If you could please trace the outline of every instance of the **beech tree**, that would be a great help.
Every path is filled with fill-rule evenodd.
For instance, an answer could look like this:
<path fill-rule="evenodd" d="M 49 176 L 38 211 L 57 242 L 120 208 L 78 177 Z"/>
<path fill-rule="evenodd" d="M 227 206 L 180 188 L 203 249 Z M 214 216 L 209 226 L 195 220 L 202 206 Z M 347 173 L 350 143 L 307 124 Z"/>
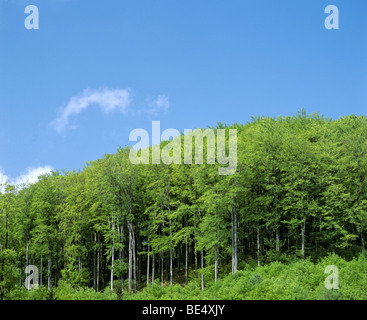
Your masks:
<path fill-rule="evenodd" d="M 166 161 L 172 154 L 169 141 L 162 142 L 159 148 L 166 153 L 165 161 L 155 164 L 131 164 L 129 157 L 130 147 L 118 148 L 116 154 L 106 154 L 103 158 L 88 162 L 81 171 L 61 172 L 57 171 L 40 177 L 35 184 L 15 186 L 6 183 L 0 186 L 0 296 L 3 300 L 12 289 L 24 285 L 26 265 L 36 265 L 40 271 L 40 285 L 50 289 L 59 285 L 61 280 L 75 287 L 90 287 L 97 291 L 108 289 L 123 295 L 126 291 L 137 292 L 139 286 L 161 285 L 186 284 L 193 279 L 204 291 L 210 281 L 216 281 L 228 273 L 235 273 L 241 264 L 251 261 L 258 265 L 285 259 L 315 259 L 332 252 L 348 255 L 365 250 L 366 244 L 367 210 L 366 181 L 367 117 L 353 115 L 333 120 L 314 114 L 308 115 L 302 110 L 293 117 L 256 117 L 247 123 L 228 126 L 220 123 L 212 129 L 215 137 L 216 129 L 237 129 L 237 171 L 227 176 L 218 174 L 219 163 L 208 161 L 207 155 L 214 155 L 205 137 L 202 150 L 193 150 L 192 159 L 203 156 L 203 164 L 177 164 Z M 184 163 L 184 135 L 181 135 L 181 163 Z M 151 146 L 148 155 L 152 157 Z"/>

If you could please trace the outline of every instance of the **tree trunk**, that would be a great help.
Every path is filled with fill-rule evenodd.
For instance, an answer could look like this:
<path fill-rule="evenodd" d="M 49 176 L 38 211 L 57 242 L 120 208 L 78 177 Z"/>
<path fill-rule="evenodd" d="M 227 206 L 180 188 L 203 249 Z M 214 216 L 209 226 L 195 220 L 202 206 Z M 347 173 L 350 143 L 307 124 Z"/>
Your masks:
<path fill-rule="evenodd" d="M 113 281 L 114 263 L 114 234 L 115 222 L 112 216 L 112 244 L 111 255 L 112 253 L 111 262 L 111 268 L 110 283 L 111 281 L 110 287 L 112 293 L 113 290 Z"/>
<path fill-rule="evenodd" d="M 197 279 L 198 276 L 197 272 L 198 266 L 198 255 L 197 244 L 196 239 L 196 235 L 195 233 L 194 244 L 194 250 L 195 266 L 195 275 Z"/>
<path fill-rule="evenodd" d="M 232 207 L 231 214 L 231 227 L 232 249 L 232 275 L 234 272 L 234 263 L 235 257 L 234 259 L 235 254 L 234 241 L 234 214 L 233 209 Z"/>
<path fill-rule="evenodd" d="M 236 209 L 234 206 L 233 219 L 233 248 L 234 252 L 233 261 L 233 269 L 232 271 L 233 273 L 237 271 L 238 263 L 238 258 L 237 239 L 237 216 Z"/>
<path fill-rule="evenodd" d="M 27 267 L 29 263 L 28 259 L 29 255 L 29 241 L 27 238 L 26 253 L 26 267 Z"/>
<path fill-rule="evenodd" d="M 123 216 L 122 214 L 121 227 L 121 234 L 120 232 L 121 240 L 122 245 L 124 241 L 124 229 Z M 123 245 L 120 251 L 120 255 L 121 263 L 124 263 L 124 250 Z M 122 294 L 124 291 L 124 282 L 125 274 L 122 274 L 121 277 L 121 288 Z"/>
<path fill-rule="evenodd" d="M 29 241 L 27 236 L 26 252 L 26 268 L 29 264 L 29 260 L 28 262 L 29 254 Z M 28 285 L 26 289 L 29 290 Z"/>
<path fill-rule="evenodd" d="M 105 277 L 104 268 L 103 253 L 103 249 L 104 247 L 103 240 L 100 245 L 100 265 L 101 269 L 100 267 L 101 279 L 101 284 L 102 288 L 105 288 Z"/>
<path fill-rule="evenodd" d="M 99 269 L 100 265 L 100 236 L 98 233 L 98 246 L 96 250 L 97 250 L 97 256 L 96 269 L 97 267 L 96 274 L 96 290 L 98 293 L 99 289 L 99 281 L 100 275 L 99 277 L 100 267 Z"/>
<path fill-rule="evenodd" d="M 130 224 L 130 222 L 128 222 L 129 234 L 129 258 L 128 275 L 128 280 L 129 286 L 128 284 L 129 293 L 132 289 L 132 234 Z"/>
<path fill-rule="evenodd" d="M 148 237 L 147 252 L 147 281 L 146 279 L 147 283 L 147 287 L 149 284 L 149 273 L 150 263 L 149 248 L 149 235 Z"/>
<path fill-rule="evenodd" d="M 218 248 L 216 248 L 215 253 L 215 283 L 217 282 L 218 272 Z"/>
<path fill-rule="evenodd" d="M 152 285 L 154 285 L 154 279 L 155 273 L 154 275 L 155 269 L 155 263 L 154 254 L 153 252 L 152 259 Z"/>
<path fill-rule="evenodd" d="M 204 253 L 202 249 L 201 254 L 201 289 L 204 290 L 204 276 L 203 272 L 204 266 Z M 199 213 L 199 218 L 201 222 L 201 215 L 200 206 L 198 209 Z"/>
<path fill-rule="evenodd" d="M 258 262 L 258 266 L 260 266 L 260 230 L 258 226 L 257 229 L 257 254 Z"/>
<path fill-rule="evenodd" d="M 43 274 L 42 276 L 43 272 L 43 258 L 41 254 L 41 265 L 40 280 L 40 288 L 42 288 L 42 282 Z"/>
<path fill-rule="evenodd" d="M 366 250 L 365 249 L 365 244 L 364 233 L 362 230 L 361 235 L 361 239 L 362 251 Z"/>
<path fill-rule="evenodd" d="M 51 288 L 51 257 L 49 254 L 48 263 L 48 290 L 52 289 Z"/>
<path fill-rule="evenodd" d="M 135 238 L 133 241 L 133 268 L 134 284 L 134 292 L 136 295 L 137 291 L 137 285 L 136 268 L 136 260 L 135 243 Z"/>
<path fill-rule="evenodd" d="M 203 272 L 204 266 L 204 254 L 202 249 L 201 254 L 201 289 L 204 290 L 204 276 Z"/>
<path fill-rule="evenodd" d="M 95 291 L 96 289 L 96 249 L 95 247 L 97 242 L 96 239 L 96 233 L 94 233 L 94 242 L 93 259 L 93 287 Z"/>
<path fill-rule="evenodd" d="M 187 236 L 186 234 L 185 245 L 185 285 L 189 284 L 188 283 L 188 241 Z"/>
<path fill-rule="evenodd" d="M 170 233 L 170 284 L 172 287 L 173 279 L 173 258 L 172 241 L 172 231 L 171 227 L 172 223 L 171 218 L 169 219 Z M 170 208 L 169 210 L 169 216 L 170 214 Z"/>
<path fill-rule="evenodd" d="M 295 245 L 296 253 L 298 256 L 298 232 L 296 228 L 296 244 Z"/>
<path fill-rule="evenodd" d="M 22 285 L 22 258 L 20 258 L 19 267 L 20 265 L 19 272 L 19 286 L 21 289 Z"/>
<path fill-rule="evenodd" d="M 8 244 L 8 213 L 6 209 L 6 216 L 5 214 L 6 222 L 5 227 L 6 231 L 5 248 L 5 250 L 7 250 Z M 2 263 L 1 270 L 2 270 L 1 275 L 2 275 L 0 283 L 4 280 L 4 268 L 5 260 L 3 257 L 1 265 Z M 2 300 L 4 299 L 5 289 L 4 285 L 1 285 L 1 289 L 0 298 Z"/>
<path fill-rule="evenodd" d="M 137 291 L 137 285 L 136 268 L 136 251 L 135 234 L 133 228 L 132 222 L 130 220 L 129 223 L 131 231 L 132 245 L 132 258 L 133 266 L 132 264 L 133 271 L 134 289 L 134 293 L 138 292 Z"/>
<path fill-rule="evenodd" d="M 302 258 L 304 261 L 305 257 L 305 230 L 306 222 L 306 218 L 304 217 L 303 219 L 301 231 L 302 231 L 302 242 L 301 246 L 302 254 Z"/>
<path fill-rule="evenodd" d="M 163 250 L 161 250 L 161 285 L 163 288 L 164 274 L 164 263 Z"/>

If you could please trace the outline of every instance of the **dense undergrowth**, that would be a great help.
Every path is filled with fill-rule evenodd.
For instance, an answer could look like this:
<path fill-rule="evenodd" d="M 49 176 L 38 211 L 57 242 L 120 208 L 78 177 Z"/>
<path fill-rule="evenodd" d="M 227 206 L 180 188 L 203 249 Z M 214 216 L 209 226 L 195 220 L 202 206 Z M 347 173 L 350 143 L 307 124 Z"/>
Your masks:
<path fill-rule="evenodd" d="M 176 284 L 172 286 L 166 285 L 162 286 L 157 278 L 155 285 L 150 285 L 134 294 L 125 292 L 122 296 L 119 292 L 111 292 L 108 286 L 104 291 L 96 292 L 92 288 L 75 287 L 61 280 L 57 288 L 50 290 L 43 288 L 27 291 L 24 287 L 12 290 L 6 299 L 19 300 L 40 300 L 44 299 L 55 300 L 156 300 L 261 300 L 367 300 L 367 257 L 363 254 L 349 261 L 334 254 L 320 259 L 316 264 L 309 259 L 299 260 L 288 263 L 278 262 L 272 262 L 266 265 L 258 267 L 247 263 L 241 265 L 242 269 L 234 273 L 215 281 L 206 281 L 204 290 L 201 290 L 200 279 L 192 279 L 187 286 Z M 330 275 L 324 271 L 328 265 L 335 265 L 339 272 L 339 289 L 325 289 L 325 279 Z"/>

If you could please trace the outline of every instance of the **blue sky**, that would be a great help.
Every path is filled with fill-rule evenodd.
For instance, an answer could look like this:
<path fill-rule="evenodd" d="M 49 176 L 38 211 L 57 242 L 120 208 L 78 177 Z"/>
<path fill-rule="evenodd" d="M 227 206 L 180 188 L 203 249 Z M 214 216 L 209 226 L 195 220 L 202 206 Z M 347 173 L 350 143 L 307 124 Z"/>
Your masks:
<path fill-rule="evenodd" d="M 0 177 L 8 177 L 12 183 L 51 169 L 79 170 L 90 160 L 101 158 L 106 153 L 114 153 L 119 146 L 132 145 L 128 135 L 133 129 L 143 128 L 150 132 L 152 120 L 161 121 L 161 129 L 174 128 L 180 131 L 215 125 L 218 121 L 230 124 L 234 122 L 245 123 L 257 115 L 293 115 L 301 108 L 335 118 L 350 114 L 366 114 L 367 96 L 367 1 L 363 0 L 227 0 L 31 0 L 0 0 Z M 340 30 L 328 30 L 324 27 L 325 7 L 332 4 L 339 6 Z M 39 30 L 26 30 L 24 8 L 31 3 L 39 8 Z"/>

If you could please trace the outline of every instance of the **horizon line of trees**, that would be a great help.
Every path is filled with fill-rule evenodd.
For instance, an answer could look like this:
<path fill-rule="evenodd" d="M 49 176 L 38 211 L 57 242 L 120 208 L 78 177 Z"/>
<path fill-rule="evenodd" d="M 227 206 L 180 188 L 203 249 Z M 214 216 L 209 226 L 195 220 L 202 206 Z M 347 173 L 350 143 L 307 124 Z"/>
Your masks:
<path fill-rule="evenodd" d="M 258 264 L 279 259 L 286 255 L 292 255 L 301 259 L 322 257 L 331 252 L 364 251 L 367 220 L 366 172 L 367 168 L 367 117 L 350 115 L 336 120 L 325 118 L 316 113 L 308 115 L 303 110 L 291 117 L 257 117 L 245 124 L 224 125 L 220 123 L 214 129 L 237 129 L 237 172 L 228 176 L 218 175 L 218 164 L 141 164 L 133 165 L 129 160 L 129 148 L 119 148 L 115 154 L 107 154 L 101 159 L 88 162 L 83 170 L 76 172 L 54 172 L 40 176 L 37 183 L 18 187 L 5 183 L 0 198 L 0 298 L 4 299 L 9 291 L 24 284 L 26 266 L 33 264 L 40 269 L 40 285 L 52 289 L 61 279 L 75 286 L 87 286 L 99 291 L 107 287 L 136 292 L 138 285 L 154 283 L 156 279 L 174 284 L 176 270 L 182 270 L 186 284 L 193 275 L 200 278 L 202 290 L 210 276 L 216 282 L 221 268 L 229 264 L 232 273 L 236 272 L 239 262 L 255 258 Z M 167 145 L 167 141 L 161 143 L 161 148 Z"/>

